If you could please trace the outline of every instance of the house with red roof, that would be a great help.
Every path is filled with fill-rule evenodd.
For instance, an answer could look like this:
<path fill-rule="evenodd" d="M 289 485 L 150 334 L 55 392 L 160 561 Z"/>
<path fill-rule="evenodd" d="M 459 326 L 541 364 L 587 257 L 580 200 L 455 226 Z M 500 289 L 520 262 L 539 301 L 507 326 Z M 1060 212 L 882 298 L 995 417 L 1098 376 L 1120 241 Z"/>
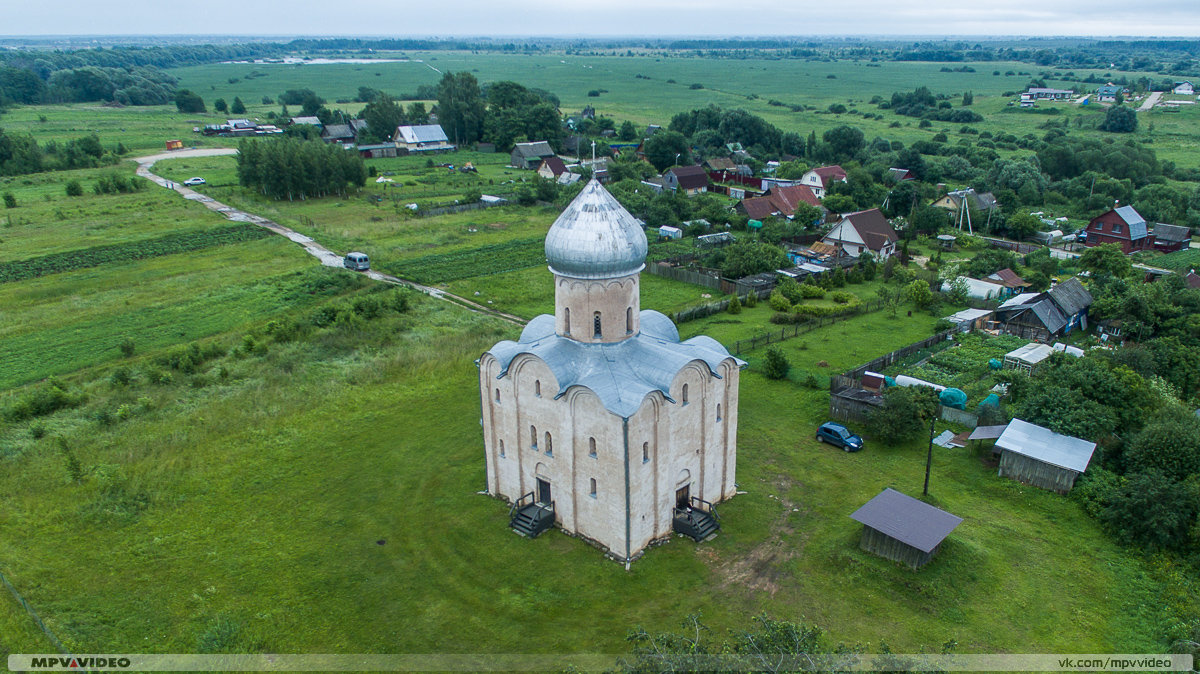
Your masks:
<path fill-rule="evenodd" d="M 551 156 L 544 159 L 538 168 L 537 172 L 540 177 L 549 180 L 556 180 L 562 175 L 568 172 L 565 164 L 562 159 L 557 156 Z"/>
<path fill-rule="evenodd" d="M 791 217 L 795 214 L 797 207 L 802 203 L 822 208 L 820 201 L 809 187 L 804 185 L 794 185 L 792 186 L 774 186 L 761 196 L 743 199 L 736 208 L 740 212 L 744 213 L 752 219 L 761 220 L 766 217 L 774 216 Z"/>
<path fill-rule="evenodd" d="M 823 199 L 829 187 L 835 182 L 847 182 L 847 174 L 842 167 L 835 165 L 819 167 L 811 170 L 802 176 L 800 183 L 809 187 L 819 199 Z"/>
<path fill-rule="evenodd" d="M 1136 251 L 1151 249 L 1155 239 L 1149 235 L 1146 220 L 1131 206 L 1122 206 L 1102 214 L 1091 220 L 1086 229 L 1086 246 L 1092 247 L 1108 243 L 1117 243 L 1127 255 Z"/>
<path fill-rule="evenodd" d="M 895 253 L 898 235 L 878 208 L 843 215 L 841 220 L 822 238 L 822 242 L 838 246 L 851 256 L 857 258 L 865 251 L 869 251 L 879 260 L 885 259 Z"/>

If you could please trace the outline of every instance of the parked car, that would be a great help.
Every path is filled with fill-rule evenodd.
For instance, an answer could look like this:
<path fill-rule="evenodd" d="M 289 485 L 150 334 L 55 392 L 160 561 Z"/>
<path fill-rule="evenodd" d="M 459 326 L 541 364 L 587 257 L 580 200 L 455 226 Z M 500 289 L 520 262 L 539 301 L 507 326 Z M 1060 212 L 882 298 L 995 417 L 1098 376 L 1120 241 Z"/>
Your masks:
<path fill-rule="evenodd" d="M 345 268 L 357 271 L 365 271 L 370 269 L 368 256 L 364 253 L 358 252 L 352 252 L 345 255 L 344 264 Z"/>
<path fill-rule="evenodd" d="M 826 422 L 819 427 L 816 433 L 817 440 L 838 446 L 848 452 L 855 452 L 861 450 L 863 446 L 863 439 L 859 436 L 854 434 L 843 425 L 832 422 Z"/>
<path fill-rule="evenodd" d="M 206 184 L 206 180 L 201 177 L 194 177 L 184 180 L 183 184 L 187 186 L 195 186 L 202 185 Z"/>

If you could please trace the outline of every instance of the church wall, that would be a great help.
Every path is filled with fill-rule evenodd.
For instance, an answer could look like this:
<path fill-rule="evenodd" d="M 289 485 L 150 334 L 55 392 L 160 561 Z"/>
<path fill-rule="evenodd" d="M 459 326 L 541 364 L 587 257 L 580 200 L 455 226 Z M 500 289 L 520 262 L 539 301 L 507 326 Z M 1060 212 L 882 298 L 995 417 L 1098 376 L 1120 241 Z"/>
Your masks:
<path fill-rule="evenodd" d="M 640 295 L 639 290 L 640 284 L 639 275 L 635 274 L 615 279 L 592 280 L 555 276 L 556 314 L 556 333 L 583 342 L 594 342 L 611 343 L 620 341 L 639 331 Z M 594 314 L 600 311 L 602 327 L 600 340 L 594 337 Z"/>
<path fill-rule="evenodd" d="M 671 463 L 670 458 L 662 455 L 660 443 L 667 434 L 662 423 L 662 411 L 671 405 L 660 394 L 651 394 L 643 402 L 640 408 L 629 420 L 629 434 L 630 454 L 631 550 L 633 555 L 652 541 L 671 534 L 671 509 L 669 500 L 663 494 L 664 482 L 660 477 L 660 466 Z M 643 460 L 643 445 L 645 445 L 645 460 Z"/>
<path fill-rule="evenodd" d="M 576 506 L 569 522 L 564 519 L 564 528 L 598 542 L 607 548 L 616 557 L 623 558 L 625 551 L 625 504 L 624 437 L 622 419 L 606 410 L 596 395 L 587 389 L 575 388 L 560 401 L 562 407 L 558 413 L 573 420 L 573 457 L 575 470 L 570 477 Z M 595 438 L 596 456 L 591 456 L 591 442 Z M 595 496 L 592 495 L 591 482 L 594 478 L 596 482 Z"/>

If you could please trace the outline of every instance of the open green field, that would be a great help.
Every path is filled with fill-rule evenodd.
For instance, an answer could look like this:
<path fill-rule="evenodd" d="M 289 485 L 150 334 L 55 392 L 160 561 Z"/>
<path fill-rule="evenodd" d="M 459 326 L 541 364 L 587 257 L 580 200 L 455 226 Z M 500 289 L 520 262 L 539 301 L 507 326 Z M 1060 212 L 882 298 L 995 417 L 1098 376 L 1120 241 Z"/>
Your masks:
<path fill-rule="evenodd" d="M 722 506 L 722 534 L 705 545 L 679 538 L 651 550 L 627 572 L 585 543 L 552 531 L 532 541 L 508 531 L 506 505 L 484 496 L 474 357 L 515 328 L 424 298 L 412 314 L 378 326 L 374 334 L 387 336 L 380 349 L 337 328 L 242 359 L 228 356 L 205 366 L 231 370 L 219 385 L 205 372 L 164 387 L 140 383 L 116 391 L 104 380 L 84 385 L 91 403 L 55 417 L 89 474 L 81 485 L 69 483 L 50 438 L 31 440 L 25 423 L 5 429 L 0 441 L 14 448 L 0 477 L 1 560 L 54 631 L 73 649 L 179 652 L 212 649 L 234 652 L 622 652 L 629 629 L 670 630 L 685 614 L 698 613 L 716 630 L 744 627 L 759 612 L 823 625 L 834 639 L 908 651 L 957 639 L 960 652 L 1142 652 L 1159 650 L 1168 619 L 1160 586 L 1069 499 L 1001 479 L 970 450 L 937 450 L 932 492 L 938 505 L 966 518 L 932 564 L 918 573 L 861 552 L 851 512 L 886 486 L 919 492 L 925 455 L 921 444 L 846 454 L 814 442 L 811 429 L 826 417 L 826 394 L 745 372 L 741 389 L 738 483 L 745 493 Z M 900 316 L 876 331 L 873 314 L 809 334 L 807 354 L 840 368 L 927 334 L 927 319 Z M 93 408 L 141 397 L 149 398 L 139 413 L 106 427 L 89 420 Z M 872 333 L 854 358 L 845 353 L 844 341 Z M 17 633 L 6 646 L 28 651 L 30 636 Z"/>
<path fill-rule="evenodd" d="M 198 92 L 210 106 L 207 114 L 179 114 L 172 106 L 113 108 L 85 104 L 16 107 L 0 119 L 7 130 L 32 133 L 40 142 L 66 140 L 95 131 L 109 147 L 120 141 L 133 150 L 161 150 L 166 139 L 179 138 L 200 146 L 234 146 L 236 139 L 199 136 L 192 128 L 222 121 L 230 116 L 211 111 L 214 99 L 242 97 L 248 117 L 266 118 L 267 112 L 280 112 L 279 104 L 261 104 L 263 96 L 274 98 L 287 89 L 312 88 L 333 107 L 356 113 L 364 104 L 335 102 L 352 99 L 361 85 L 399 94 L 414 92 L 419 85 L 435 85 L 447 71 L 470 71 L 482 83 L 511 80 L 559 95 L 565 113 L 593 104 L 599 114 L 640 124 L 667 124 L 674 113 L 709 105 L 749 110 L 785 130 L 806 134 L 847 123 L 861 128 L 867 136 L 912 143 L 945 129 L 954 134 L 960 125 L 936 122 L 931 129 L 919 129 L 916 121 L 868 103 L 875 95 L 888 99 L 892 93 L 926 86 L 936 94 L 958 95 L 969 90 L 975 95 L 974 109 L 987 119 L 969 125 L 983 132 L 1043 135 L 1042 123 L 1083 116 L 1098 119 L 1104 112 L 1098 105 L 1078 106 L 1068 103 L 1044 103 L 1041 107 L 1061 110 L 1057 116 L 1016 109 L 1002 113 L 1014 97 L 1005 93 L 1023 91 L 1030 80 L 1048 71 L 1047 87 L 1070 87 L 1072 83 L 1035 64 L 972 62 L 975 72 L 941 72 L 942 67 L 959 68 L 961 63 L 753 58 L 725 59 L 681 55 L 595 56 L 552 54 L 537 55 L 451 52 L 409 53 L 422 62 L 314 65 L 256 64 L 217 64 L 171 69 L 182 87 Z M 1159 109 L 1139 114 L 1141 125 L 1133 137 L 1153 143 L 1160 156 L 1183 167 L 1200 167 L 1199 111 L 1193 104 L 1173 113 Z M 1160 77 L 1154 73 L 1076 70 L 1075 77 Z M 827 112 L 833 103 L 845 104 L 850 110 L 842 115 Z M 806 107 L 799 112 L 769 104 L 770 100 Z M 1075 132 L 1105 138 L 1110 134 L 1083 130 Z M 880 113 L 882 120 L 863 118 L 866 113 Z M 589 90 L 602 90 L 600 97 L 587 97 Z"/>

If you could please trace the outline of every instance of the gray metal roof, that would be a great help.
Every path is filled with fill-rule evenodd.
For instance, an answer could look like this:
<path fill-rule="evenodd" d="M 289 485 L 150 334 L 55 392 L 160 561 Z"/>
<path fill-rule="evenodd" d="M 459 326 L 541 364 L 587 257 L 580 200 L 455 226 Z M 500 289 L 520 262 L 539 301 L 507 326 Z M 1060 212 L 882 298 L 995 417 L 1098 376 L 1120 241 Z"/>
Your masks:
<path fill-rule="evenodd" d="M 1068 323 L 1068 319 L 1052 300 L 1044 299 L 1033 304 L 1030 309 L 1043 325 L 1048 329 L 1051 334 L 1056 333 L 1065 327 Z"/>
<path fill-rule="evenodd" d="M 559 275 L 577 278 L 613 278 L 637 273 L 643 269 L 648 247 L 646 236 L 639 223 L 594 177 L 560 215 L 549 230 L 545 242 L 545 252 L 550 270 Z"/>
<path fill-rule="evenodd" d="M 547 141 L 539 141 L 535 142 L 519 143 L 514 145 L 514 150 L 523 157 L 528 159 L 533 158 L 543 158 L 555 154 Z"/>
<path fill-rule="evenodd" d="M 1081 473 L 1085 471 L 1096 446 L 1096 443 L 1052 432 L 1048 429 L 1014 418 L 994 445 L 998 448 L 1017 453 L 1045 463 Z"/>
<path fill-rule="evenodd" d="M 397 133 L 403 142 L 410 143 L 448 142 L 448 138 L 442 127 L 436 124 L 430 125 L 416 125 L 398 126 Z"/>
<path fill-rule="evenodd" d="M 936 547 L 962 522 L 961 518 L 890 488 L 886 489 L 852 514 L 851 518 L 888 536 L 927 553 Z"/>
<path fill-rule="evenodd" d="M 972 430 L 967 439 L 972 440 L 994 439 L 999 438 L 1007 427 L 1007 425 L 993 425 L 991 426 L 978 426 Z"/>
<path fill-rule="evenodd" d="M 1154 226 L 1153 233 L 1157 240 L 1174 242 L 1183 241 L 1188 241 L 1191 237 L 1191 232 L 1188 227 L 1159 223 Z"/>
<path fill-rule="evenodd" d="M 1081 312 L 1092 304 L 1093 298 L 1078 279 L 1073 277 L 1064 282 L 1057 284 L 1046 292 L 1066 316 L 1073 316 Z"/>
<path fill-rule="evenodd" d="M 1011 358 L 1031 365 L 1035 365 L 1050 357 L 1054 350 L 1050 345 L 1032 342 L 1005 354 L 1005 358 Z"/>
<path fill-rule="evenodd" d="M 1147 224 L 1144 218 L 1131 206 L 1126 205 L 1115 209 L 1115 211 L 1129 227 L 1129 235 L 1130 240 L 1135 240 L 1143 238 L 1147 235 Z"/>
<path fill-rule="evenodd" d="M 640 333 L 616 343 L 583 343 L 556 334 L 554 316 L 544 314 L 534 318 L 524 329 L 518 342 L 501 341 L 488 350 L 501 364 L 500 377 L 506 376 L 509 366 L 518 355 L 527 354 L 537 357 L 551 369 L 559 386 L 556 398 L 562 396 L 573 386 L 583 386 L 597 395 L 607 410 L 623 418 L 631 417 L 641 405 L 646 396 L 657 390 L 672 403 L 669 393 L 671 383 L 685 366 L 696 361 L 702 362 L 714 376 L 719 376 L 718 369 L 722 362 L 732 360 L 739 368 L 746 363 L 734 357 L 717 341 L 707 336 L 698 336 L 682 342 L 674 325 L 664 314 L 644 309 L 640 314 Z"/>

